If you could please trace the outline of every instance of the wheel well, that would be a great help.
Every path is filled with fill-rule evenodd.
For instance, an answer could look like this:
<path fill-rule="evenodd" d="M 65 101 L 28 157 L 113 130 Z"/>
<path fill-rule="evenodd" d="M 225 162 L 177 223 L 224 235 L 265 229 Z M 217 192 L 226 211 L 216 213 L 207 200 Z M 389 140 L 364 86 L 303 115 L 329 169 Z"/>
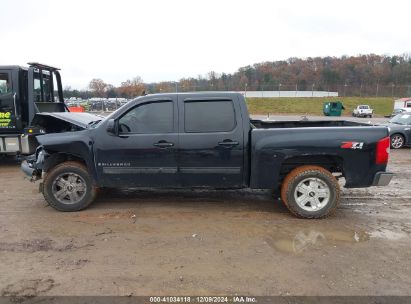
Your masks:
<path fill-rule="evenodd" d="M 285 160 L 282 164 L 280 171 L 280 181 L 283 181 L 286 175 L 294 169 L 301 166 L 306 165 L 316 165 L 322 167 L 332 173 L 343 173 L 343 161 L 340 157 L 334 156 L 312 155 L 304 156 L 292 157 Z"/>
<path fill-rule="evenodd" d="M 395 133 L 391 135 L 390 134 L 390 138 L 395 135 L 401 135 L 402 136 L 404 140 L 404 145 L 406 142 L 406 138 L 405 134 L 404 134 L 400 132 L 397 132 Z"/>
<path fill-rule="evenodd" d="M 69 161 L 75 161 L 79 162 L 83 164 L 87 167 L 87 165 L 84 159 L 74 155 L 65 153 L 54 153 L 49 156 L 46 160 L 43 167 L 43 171 L 47 172 L 48 171 L 58 165 L 64 162 Z"/>

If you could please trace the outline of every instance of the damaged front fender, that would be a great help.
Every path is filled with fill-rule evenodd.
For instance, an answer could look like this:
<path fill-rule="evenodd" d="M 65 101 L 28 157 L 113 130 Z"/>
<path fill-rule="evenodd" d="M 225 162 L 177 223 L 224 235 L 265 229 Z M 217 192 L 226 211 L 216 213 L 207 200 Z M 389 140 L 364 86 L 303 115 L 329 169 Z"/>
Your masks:
<path fill-rule="evenodd" d="M 49 154 L 44 150 L 42 146 L 41 146 L 37 148 L 36 153 L 28 157 L 22 162 L 21 166 L 21 170 L 33 181 L 35 181 L 41 178 L 42 173 L 44 166 L 45 161 Z"/>

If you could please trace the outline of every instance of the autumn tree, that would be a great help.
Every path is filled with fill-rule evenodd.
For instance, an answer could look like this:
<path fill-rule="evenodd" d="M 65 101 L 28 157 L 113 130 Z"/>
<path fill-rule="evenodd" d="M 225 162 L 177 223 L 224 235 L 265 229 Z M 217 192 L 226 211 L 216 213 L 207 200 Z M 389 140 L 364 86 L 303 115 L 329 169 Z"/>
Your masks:
<path fill-rule="evenodd" d="M 108 85 L 101 79 L 100 79 L 94 78 L 96 79 L 92 79 L 89 84 L 89 89 L 93 92 L 96 97 L 103 97 L 105 96 L 105 92 Z"/>
<path fill-rule="evenodd" d="M 111 84 L 107 84 L 107 85 L 105 89 L 105 94 L 107 98 L 113 98 L 117 97 L 117 89 Z"/>
<path fill-rule="evenodd" d="M 118 91 L 122 97 L 131 98 L 137 97 L 142 95 L 145 90 L 145 86 L 141 77 L 137 76 L 130 80 L 121 83 L 121 85 L 118 89 Z"/>

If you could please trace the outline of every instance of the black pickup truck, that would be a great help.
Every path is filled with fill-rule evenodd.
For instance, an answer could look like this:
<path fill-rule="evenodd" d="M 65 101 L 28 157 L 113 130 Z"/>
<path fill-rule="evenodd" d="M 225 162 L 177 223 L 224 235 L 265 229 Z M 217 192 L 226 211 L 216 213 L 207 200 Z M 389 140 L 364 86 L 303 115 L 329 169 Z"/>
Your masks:
<path fill-rule="evenodd" d="M 70 113 L 56 114 L 53 119 L 62 119 L 74 124 L 78 121 L 78 130 L 36 136 L 40 145 L 35 154 L 22 163 L 22 170 L 35 180 L 43 178 L 40 189 L 49 204 L 59 211 L 76 211 L 86 208 L 94 199 L 99 187 L 120 188 L 148 187 L 153 188 L 194 188 L 231 189 L 245 188 L 274 190 L 293 214 L 305 218 L 319 218 L 329 215 L 337 206 L 340 199 L 340 189 L 337 178 L 345 177 L 345 187 L 350 188 L 388 185 L 394 174 L 386 172 L 390 142 L 388 128 L 383 126 L 373 126 L 347 121 L 293 121 L 277 122 L 250 120 L 244 97 L 240 93 L 216 92 L 207 93 L 154 94 L 135 99 L 104 119 L 75 113 L 69 119 Z"/>

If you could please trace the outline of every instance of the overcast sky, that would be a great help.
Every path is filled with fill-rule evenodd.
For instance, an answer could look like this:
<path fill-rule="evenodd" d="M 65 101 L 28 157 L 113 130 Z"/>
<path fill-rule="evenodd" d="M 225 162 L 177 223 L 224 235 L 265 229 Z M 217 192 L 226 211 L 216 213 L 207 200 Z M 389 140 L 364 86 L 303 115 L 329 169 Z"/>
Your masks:
<path fill-rule="evenodd" d="M 37 61 L 62 68 L 63 83 L 78 89 L 85 89 L 92 78 L 101 78 L 106 82 L 116 85 L 129 78 L 139 75 L 145 82 L 172 81 L 185 77 L 203 75 L 210 71 L 233 73 L 240 67 L 259 62 L 280 60 L 294 57 L 354 55 L 367 53 L 388 54 L 392 55 L 411 52 L 411 2 L 395 0 L 387 1 L 371 1 L 351 0 L 337 1 L 303 0 L 269 1 L 249 0 L 225 1 L 221 0 L 191 1 L 166 0 L 162 1 L 88 0 L 59 0 L 55 1 L 39 0 L 0 0 L 0 64 L 24 64 L 30 61 Z"/>

